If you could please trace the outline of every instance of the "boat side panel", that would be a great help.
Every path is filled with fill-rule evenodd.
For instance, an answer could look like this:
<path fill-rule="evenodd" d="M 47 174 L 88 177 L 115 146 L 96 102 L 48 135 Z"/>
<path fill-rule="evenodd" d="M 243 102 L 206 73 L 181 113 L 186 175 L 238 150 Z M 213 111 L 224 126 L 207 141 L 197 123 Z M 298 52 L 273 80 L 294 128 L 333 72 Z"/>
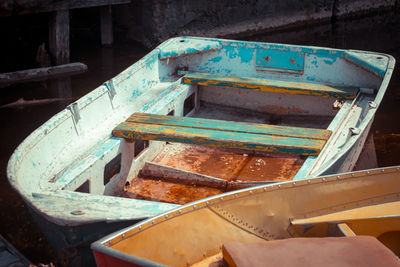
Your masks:
<path fill-rule="evenodd" d="M 255 78 L 237 77 L 229 77 L 200 73 L 189 73 L 184 75 L 183 79 L 183 83 L 203 85 L 204 86 L 219 86 L 237 88 L 267 92 L 283 93 L 305 95 L 311 95 L 325 97 L 331 97 L 349 99 L 353 99 L 356 95 L 359 88 L 330 86 L 322 84 L 317 84 L 301 82 L 296 82 L 280 81 L 276 80 Z"/>

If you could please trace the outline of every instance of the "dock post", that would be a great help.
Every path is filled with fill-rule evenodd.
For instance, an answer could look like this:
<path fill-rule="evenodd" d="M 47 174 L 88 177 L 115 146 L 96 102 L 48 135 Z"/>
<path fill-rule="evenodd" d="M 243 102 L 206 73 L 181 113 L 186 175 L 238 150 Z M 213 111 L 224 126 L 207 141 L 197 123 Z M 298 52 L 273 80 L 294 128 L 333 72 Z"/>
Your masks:
<path fill-rule="evenodd" d="M 106 6 L 101 6 L 100 9 L 101 30 L 101 44 L 104 45 L 112 45 L 113 43 L 113 35 L 112 14 L 112 8 L 111 4 Z"/>
<path fill-rule="evenodd" d="M 50 54 L 52 58 L 53 64 L 57 65 L 69 63 L 70 59 L 69 38 L 69 9 L 53 11 L 50 16 L 49 25 L 49 42 Z M 72 96 L 71 81 L 69 77 L 50 81 L 51 87 L 57 90 L 57 97 L 67 98 Z"/>

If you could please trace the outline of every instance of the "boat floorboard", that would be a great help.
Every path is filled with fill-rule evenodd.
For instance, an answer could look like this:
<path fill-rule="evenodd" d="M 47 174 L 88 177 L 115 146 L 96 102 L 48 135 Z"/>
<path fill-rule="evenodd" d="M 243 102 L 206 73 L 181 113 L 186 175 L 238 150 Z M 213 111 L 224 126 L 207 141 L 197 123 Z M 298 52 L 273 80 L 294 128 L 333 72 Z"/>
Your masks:
<path fill-rule="evenodd" d="M 305 161 L 299 155 L 285 154 L 278 155 L 265 153 L 261 154 L 250 154 L 245 151 L 235 150 L 197 145 L 192 145 L 177 143 L 168 143 L 157 155 L 151 162 L 179 169 L 223 179 L 228 181 L 243 182 L 282 181 L 292 179 Z M 129 186 L 125 187 L 125 191 L 124 196 L 126 197 L 180 204 L 184 204 L 210 196 L 224 192 L 227 190 L 209 187 L 180 184 L 163 181 L 154 177 L 151 179 L 144 179 L 139 176 L 133 178 Z"/>

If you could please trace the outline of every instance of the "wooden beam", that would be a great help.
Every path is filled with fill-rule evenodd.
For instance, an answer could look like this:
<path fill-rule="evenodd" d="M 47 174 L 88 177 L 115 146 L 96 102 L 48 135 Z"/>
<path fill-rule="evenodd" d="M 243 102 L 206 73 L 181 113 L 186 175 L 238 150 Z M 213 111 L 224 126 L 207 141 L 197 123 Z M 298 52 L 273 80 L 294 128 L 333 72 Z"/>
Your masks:
<path fill-rule="evenodd" d="M 348 99 L 354 99 L 360 88 L 355 87 L 346 87 L 312 83 L 304 82 L 298 82 L 286 81 L 267 79 L 239 77 L 229 77 L 204 73 L 196 73 L 194 72 L 183 75 L 182 82 L 186 84 L 190 84 L 208 86 L 218 86 L 235 88 L 253 90 L 277 93 L 281 93 L 305 95 L 325 97 L 332 97 Z"/>
<path fill-rule="evenodd" d="M 131 0 L 81 0 L 70 1 L 66 0 L 62 1 L 46 0 L 4 0 L 0 6 L 0 16 L 7 16 L 16 15 L 31 14 L 45 12 L 51 12 L 55 11 L 73 9 L 93 7 L 100 6 L 105 6 L 119 4 L 123 4 L 130 3 Z"/>
<path fill-rule="evenodd" d="M 69 10 L 62 10 L 56 11 L 51 13 L 50 17 L 49 26 L 49 42 L 50 54 L 52 58 L 53 63 L 56 65 L 62 64 L 69 63 L 70 54 L 69 51 Z"/>
<path fill-rule="evenodd" d="M 210 125 L 206 125 L 202 120 L 199 124 L 200 127 L 187 127 L 177 126 L 174 122 L 170 124 L 166 123 L 171 116 L 163 116 L 167 117 L 163 124 L 137 122 L 129 120 L 118 125 L 112 132 L 114 136 L 124 138 L 130 142 L 137 140 L 149 140 L 175 142 L 211 146 L 239 149 L 270 152 L 279 152 L 294 153 L 304 155 L 318 155 L 325 144 L 327 140 L 302 138 L 280 135 L 255 133 L 251 129 L 247 128 L 245 132 L 236 130 L 230 131 L 216 127 L 214 121 L 210 119 Z M 196 118 L 181 117 L 184 123 L 188 120 L 196 120 Z M 228 122 L 231 124 L 237 124 L 234 122 Z"/>
<path fill-rule="evenodd" d="M 4 73 L 0 74 L 0 88 L 8 86 L 12 84 L 36 81 L 66 77 L 72 75 L 79 74 L 87 71 L 87 66 L 82 63 L 70 63 L 56 66 L 39 68 L 18 71 L 14 72 Z"/>
<path fill-rule="evenodd" d="M 109 5 L 108 6 L 104 6 L 100 7 L 100 11 L 101 29 L 101 44 L 104 45 L 112 45 L 113 43 L 113 33 L 112 12 L 112 7 L 113 6 Z"/>
<path fill-rule="evenodd" d="M 324 140 L 328 140 L 331 134 L 330 130 L 319 129 L 298 127 L 294 127 L 274 125 L 263 124 L 243 122 L 235 122 L 220 120 L 172 116 L 167 116 L 155 114 L 141 113 L 134 113 L 125 121 L 131 122 L 172 126 L 191 128 L 205 129 L 223 131 L 269 135 L 311 139 Z"/>
<path fill-rule="evenodd" d="M 57 65 L 69 63 L 70 54 L 69 47 L 69 10 L 60 10 L 51 13 L 50 17 L 49 26 L 49 40 L 50 54 L 52 58 L 53 63 Z M 57 90 L 56 97 L 72 97 L 71 82 L 70 78 L 65 78 L 63 79 L 58 79 L 51 82 L 51 86 L 53 90 Z"/>

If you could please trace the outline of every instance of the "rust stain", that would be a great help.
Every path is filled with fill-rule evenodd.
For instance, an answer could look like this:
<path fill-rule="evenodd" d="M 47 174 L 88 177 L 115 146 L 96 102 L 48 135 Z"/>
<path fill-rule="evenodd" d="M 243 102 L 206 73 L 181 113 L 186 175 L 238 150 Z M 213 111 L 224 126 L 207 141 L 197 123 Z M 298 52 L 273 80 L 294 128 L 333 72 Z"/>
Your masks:
<path fill-rule="evenodd" d="M 291 64 L 295 64 L 296 62 L 296 60 L 292 58 L 291 57 L 290 62 Z"/>
<path fill-rule="evenodd" d="M 167 182 L 140 178 L 139 176 L 132 181 L 131 185 L 125 188 L 125 192 L 124 196 L 127 197 L 145 200 L 153 201 L 157 201 L 178 204 L 182 205 L 187 203 L 225 192 L 226 191 L 214 188 L 199 186 L 194 186 Z"/>
<path fill-rule="evenodd" d="M 251 182 L 274 181 L 291 180 L 296 174 L 304 162 L 298 155 L 269 153 L 252 153 L 216 147 L 171 143 L 152 160 L 156 163 L 184 170 L 224 179 L 228 181 L 241 182 Z M 135 177 L 132 181 L 130 186 L 125 189 L 125 196 L 134 198 L 157 201 L 180 204 L 184 204 L 210 196 L 224 192 L 226 190 L 203 186 L 197 186 L 173 183 L 159 180 L 155 177 L 151 179 L 143 179 L 140 177 Z"/>

